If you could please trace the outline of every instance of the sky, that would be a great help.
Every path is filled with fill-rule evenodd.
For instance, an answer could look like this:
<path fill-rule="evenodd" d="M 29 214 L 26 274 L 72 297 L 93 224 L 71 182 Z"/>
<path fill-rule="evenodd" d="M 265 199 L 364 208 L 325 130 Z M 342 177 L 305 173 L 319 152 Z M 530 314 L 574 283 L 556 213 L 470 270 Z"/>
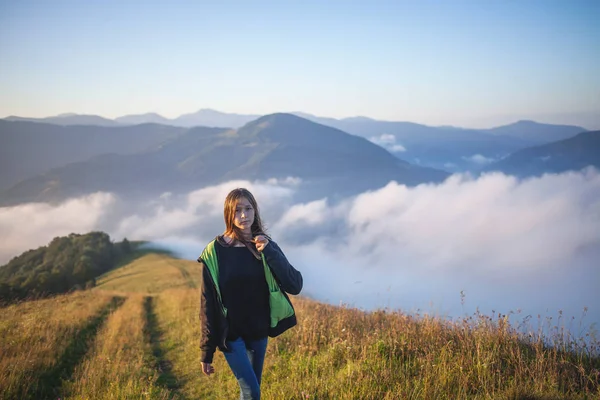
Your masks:
<path fill-rule="evenodd" d="M 600 1 L 399 1 L 192 1 L 152 1 L 0 0 L 0 116 L 44 117 L 70 112 L 115 118 L 123 115 L 156 112 L 171 119 L 206 107 L 232 113 L 253 114 L 300 111 L 322 116 L 338 118 L 361 115 L 377 119 L 483 128 L 522 119 L 575 124 L 600 130 Z"/>
<path fill-rule="evenodd" d="M 304 276 L 303 295 L 336 305 L 343 304 L 362 309 L 386 308 L 408 312 L 421 312 L 453 318 L 479 310 L 488 316 L 494 311 L 509 315 L 518 323 L 530 314 L 535 322 L 554 316 L 554 324 L 560 310 L 565 319 L 581 332 L 589 328 L 600 328 L 600 295 L 597 289 L 600 276 L 600 173 L 596 168 L 522 180 L 499 173 L 488 174 L 477 178 L 456 174 L 442 183 L 407 187 L 392 181 L 384 187 L 334 202 L 326 197 L 308 202 L 298 201 L 297 196 L 303 189 L 303 180 L 232 181 L 197 189 L 181 196 L 165 193 L 158 197 L 132 202 L 111 193 L 100 192 L 70 199 L 58 205 L 32 203 L 0 208 L 0 264 L 28 249 L 48 244 L 54 237 L 99 230 L 108 233 L 112 240 L 151 240 L 157 245 L 171 249 L 184 259 L 196 260 L 205 245 L 224 229 L 223 200 L 232 188 L 247 187 L 256 198 L 269 234 L 279 244 L 290 261 Z"/>

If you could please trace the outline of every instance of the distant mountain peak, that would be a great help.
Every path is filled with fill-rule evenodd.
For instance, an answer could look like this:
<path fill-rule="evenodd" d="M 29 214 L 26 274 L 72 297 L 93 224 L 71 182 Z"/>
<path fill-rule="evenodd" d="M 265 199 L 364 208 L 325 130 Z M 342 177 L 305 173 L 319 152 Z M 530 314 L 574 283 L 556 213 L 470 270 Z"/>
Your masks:
<path fill-rule="evenodd" d="M 498 171 L 522 177 L 529 176 L 538 176 L 544 173 L 559 173 L 570 170 L 579 170 L 591 166 L 596 168 L 600 167 L 600 131 L 584 131 L 566 139 L 553 142 L 520 150 L 486 168 L 485 171 Z"/>
<path fill-rule="evenodd" d="M 161 124 L 170 125 L 171 121 L 157 113 L 153 112 L 149 112 L 149 113 L 129 115 L 119 117 L 115 119 L 116 122 L 121 123 L 128 125 L 149 124 Z"/>
<path fill-rule="evenodd" d="M 279 113 L 274 113 L 265 115 L 261 118 L 279 119 L 296 120 L 300 120 L 298 119 L 306 120 L 306 119 L 290 113 L 277 112 Z"/>
<path fill-rule="evenodd" d="M 509 124 L 481 131 L 499 135 L 505 135 L 514 137 L 528 141 L 532 144 L 543 144 L 568 138 L 586 130 L 585 128 L 567 125 L 558 125 L 542 123 L 530 120 L 520 120 L 511 124 Z"/>
<path fill-rule="evenodd" d="M 289 113 L 300 117 L 309 119 L 310 118 L 318 118 L 316 115 L 299 111 L 294 111 Z"/>
<path fill-rule="evenodd" d="M 163 117 L 163 116 L 155 112 L 147 112 L 149 113 L 139 114 L 142 116 L 150 116 L 159 117 Z"/>
<path fill-rule="evenodd" d="M 586 131 L 586 129 L 582 127 L 569 125 L 553 124 L 545 123 L 532 120 L 522 119 L 510 124 L 503 125 L 495 128 L 490 128 L 493 129 L 510 127 L 525 128 L 546 128 L 546 127 L 555 129 L 556 128 L 561 128 L 568 127 L 580 129 L 582 131 Z"/>
<path fill-rule="evenodd" d="M 252 126 L 266 124 L 283 124 L 304 122 L 306 123 L 313 124 L 315 123 L 305 118 L 293 114 L 287 113 L 275 113 L 271 114 L 267 114 L 247 123 L 246 126 Z"/>
<path fill-rule="evenodd" d="M 354 117 L 349 117 L 341 119 L 344 121 L 353 122 L 367 122 L 376 121 L 373 119 L 368 117 L 362 116 L 356 116 Z"/>
<path fill-rule="evenodd" d="M 155 112 L 147 112 L 149 113 L 136 114 L 132 114 L 117 118 L 117 121 L 119 118 L 134 117 L 151 117 L 166 118 L 161 115 Z"/>
<path fill-rule="evenodd" d="M 195 112 L 197 114 L 219 114 L 217 115 L 225 114 L 225 113 L 214 109 L 208 108 L 202 108 Z"/>
<path fill-rule="evenodd" d="M 202 116 L 206 117 L 223 116 L 232 115 L 236 116 L 241 114 L 229 113 L 227 113 L 213 109 L 207 108 L 202 108 L 195 112 L 181 115 L 184 116 L 184 115 L 191 116 Z"/>
<path fill-rule="evenodd" d="M 211 109 L 201 109 L 195 112 L 181 115 L 173 120 L 176 125 L 190 127 L 197 126 L 220 127 L 237 128 L 242 126 L 250 121 L 259 117 L 259 115 L 248 115 L 225 113 Z"/>

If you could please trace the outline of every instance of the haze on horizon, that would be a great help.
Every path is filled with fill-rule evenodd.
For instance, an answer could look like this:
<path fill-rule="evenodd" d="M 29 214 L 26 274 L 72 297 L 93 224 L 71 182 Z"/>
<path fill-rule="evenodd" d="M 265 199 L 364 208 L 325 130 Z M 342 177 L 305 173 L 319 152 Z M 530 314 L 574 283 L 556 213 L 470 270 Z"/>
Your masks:
<path fill-rule="evenodd" d="M 65 0 L 53 2 L 34 1 L 0 2 L 0 116 L 45 117 L 70 112 L 115 118 L 123 115 L 156 112 L 170 119 L 205 107 L 231 113 L 250 114 L 301 111 L 320 116 L 338 118 L 358 116 L 426 124 L 485 128 L 527 118 L 541 122 L 579 125 L 589 129 L 600 129 L 600 24 L 600 3 L 594 0 L 564 1 L 491 2 L 459 1 L 449 3 L 381 1 L 357 4 L 343 1 L 288 3 L 262 1 L 250 3 L 165 2 L 161 3 L 107 1 L 94 3 Z"/>

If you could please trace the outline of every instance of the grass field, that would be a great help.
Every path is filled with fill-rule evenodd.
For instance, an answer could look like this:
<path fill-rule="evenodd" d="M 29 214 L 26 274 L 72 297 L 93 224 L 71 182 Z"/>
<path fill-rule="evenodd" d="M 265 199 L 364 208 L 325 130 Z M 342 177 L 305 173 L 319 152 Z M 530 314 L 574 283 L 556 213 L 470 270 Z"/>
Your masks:
<path fill-rule="evenodd" d="M 552 338 L 535 335 L 520 337 L 503 316 L 470 315 L 455 323 L 424 316 L 409 316 L 398 312 L 380 311 L 368 313 L 355 309 L 331 306 L 297 296 L 294 300 L 299 325 L 269 343 L 262 388 L 265 399 L 600 399 L 600 362 L 597 342 L 566 337 L 558 326 Z M 42 300 L 31 301 L 0 308 L 0 398 L 5 399 L 234 399 L 239 396 L 237 384 L 220 351 L 215 354 L 215 374 L 209 378 L 201 375 L 198 324 L 200 274 L 197 263 L 172 258 L 164 254 L 146 254 L 99 278 L 94 289 Z M 548 341 L 555 341 L 552 348 L 545 345 Z"/>

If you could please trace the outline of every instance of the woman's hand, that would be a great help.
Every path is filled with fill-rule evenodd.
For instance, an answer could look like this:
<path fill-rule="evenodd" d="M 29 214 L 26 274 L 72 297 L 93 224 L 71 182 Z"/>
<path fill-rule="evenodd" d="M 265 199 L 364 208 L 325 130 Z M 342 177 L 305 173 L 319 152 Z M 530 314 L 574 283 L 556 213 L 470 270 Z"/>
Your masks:
<path fill-rule="evenodd" d="M 259 235 L 255 237 L 253 241 L 255 243 L 257 251 L 260 253 L 262 252 L 269 242 L 267 238 L 266 237 L 262 235 Z"/>
<path fill-rule="evenodd" d="M 202 371 L 205 375 L 210 376 L 213 372 L 214 374 L 214 368 L 211 363 L 206 363 L 202 362 Z"/>

